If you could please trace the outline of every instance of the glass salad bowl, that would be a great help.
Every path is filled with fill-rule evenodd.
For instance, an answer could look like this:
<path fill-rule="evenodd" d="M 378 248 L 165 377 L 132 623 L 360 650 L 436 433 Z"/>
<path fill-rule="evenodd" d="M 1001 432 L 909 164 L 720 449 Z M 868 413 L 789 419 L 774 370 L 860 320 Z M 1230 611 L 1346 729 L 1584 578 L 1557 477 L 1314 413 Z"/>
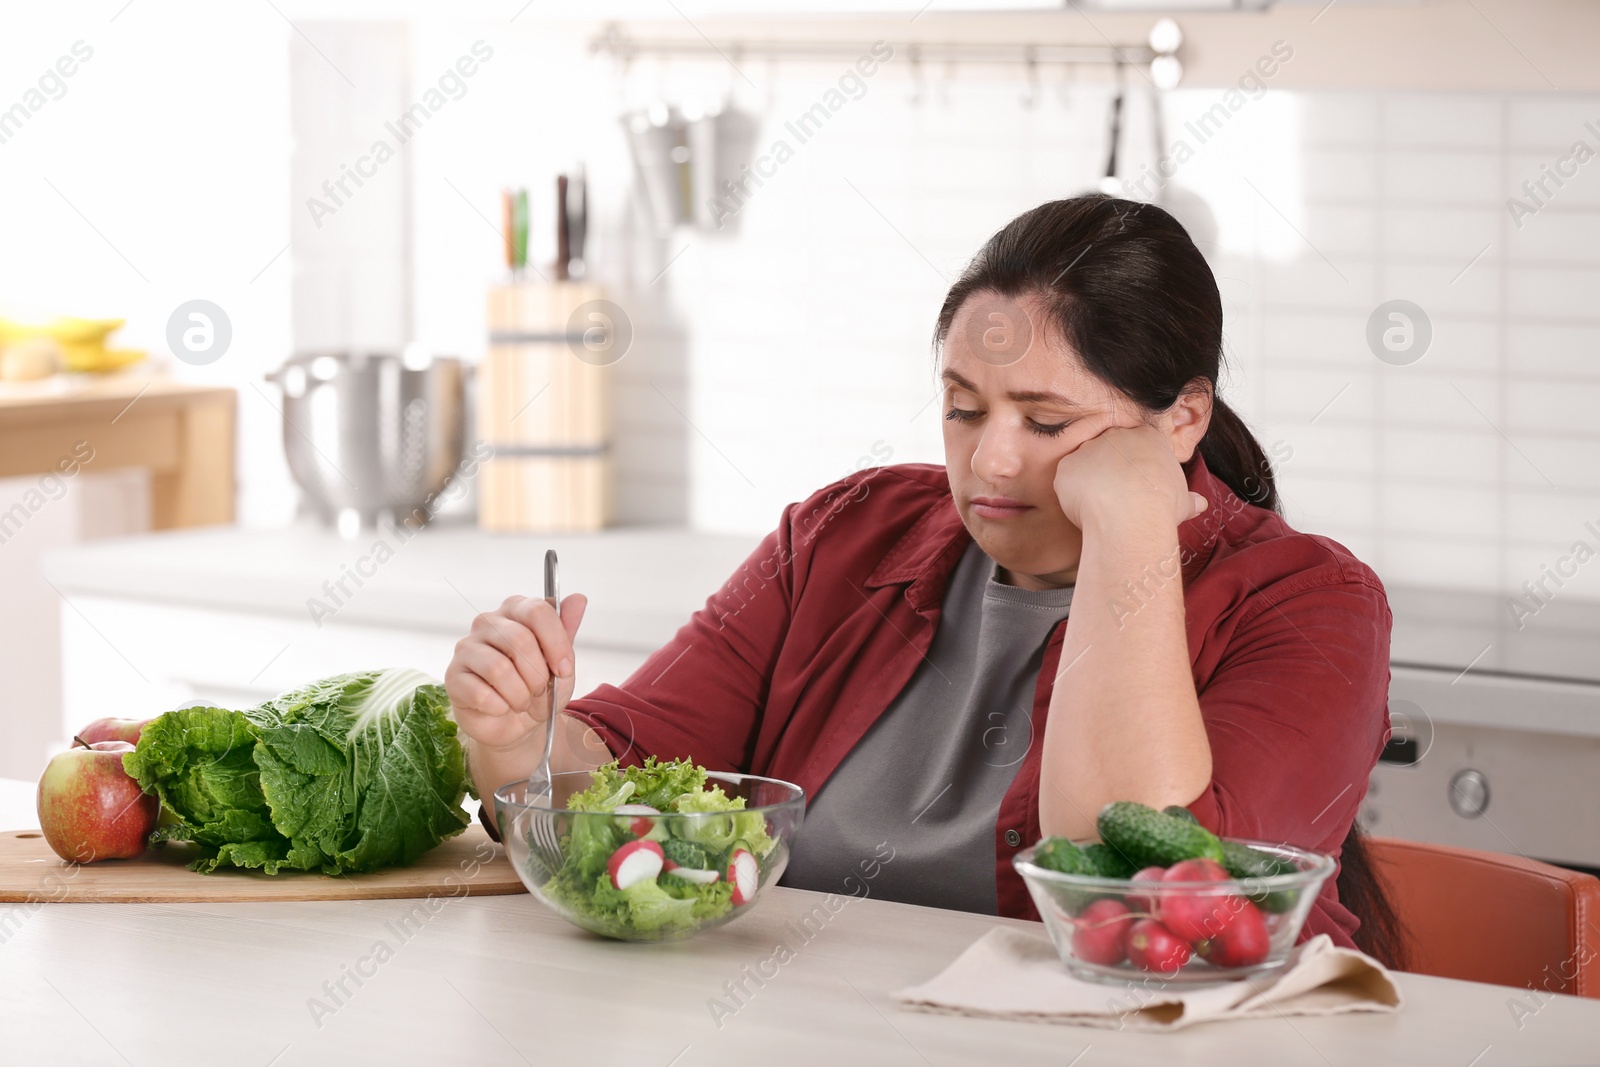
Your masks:
<path fill-rule="evenodd" d="M 1266 972 L 1283 966 L 1300 933 L 1323 882 L 1335 871 L 1335 861 L 1329 856 L 1284 845 L 1239 841 L 1280 861 L 1285 873 L 1253 878 L 1189 879 L 1190 871 L 1167 867 L 1176 877 L 1161 876 L 1161 867 L 1139 872 L 1131 879 L 1062 873 L 1034 863 L 1040 844 L 1016 853 L 1012 863 L 1023 878 L 1064 965 L 1075 977 L 1102 983 L 1213 984 Z"/>
<path fill-rule="evenodd" d="M 502 787 L 493 794 L 497 821 L 509 858 L 532 895 L 573 924 L 602 936 L 631 941 L 674 941 L 723 924 L 747 912 L 784 871 L 804 813 L 805 794 L 799 786 L 776 779 L 736 773 L 703 772 L 703 784 L 673 796 L 675 788 L 638 789 L 617 771 L 604 769 L 553 774 L 553 794 L 529 795 L 527 779 Z M 614 785 L 621 787 L 601 802 L 595 799 Z M 568 803 L 594 810 L 569 810 Z"/>

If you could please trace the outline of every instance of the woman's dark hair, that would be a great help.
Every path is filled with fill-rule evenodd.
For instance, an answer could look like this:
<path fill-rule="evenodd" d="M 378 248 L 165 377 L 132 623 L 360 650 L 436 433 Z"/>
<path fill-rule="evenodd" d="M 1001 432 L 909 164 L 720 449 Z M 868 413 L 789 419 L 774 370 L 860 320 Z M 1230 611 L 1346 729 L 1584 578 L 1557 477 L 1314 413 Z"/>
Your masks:
<path fill-rule="evenodd" d="M 1239 417 L 1215 392 L 1222 359 L 1223 311 L 1213 271 L 1179 222 L 1160 207 L 1096 193 L 1045 203 L 1017 217 L 989 239 L 949 291 L 938 317 L 934 344 L 943 345 L 958 310 L 973 294 L 990 292 L 1011 298 L 1041 298 L 1050 315 L 1049 327 L 1075 351 L 1089 372 L 1152 412 L 1164 411 L 1199 379 L 1209 384 L 1213 399 L 1210 423 L 1198 449 L 1208 469 L 1244 501 L 1276 512 L 1280 509 L 1271 463 L 1257 440 Z M 1353 821 L 1341 849 L 1337 888 L 1340 901 L 1362 922 L 1353 938 L 1360 949 L 1392 967 L 1403 968 L 1405 957 L 1400 925 L 1383 878 L 1375 868 L 1358 824 Z"/>
<path fill-rule="evenodd" d="M 1096 193 L 1045 203 L 1017 217 L 989 239 L 950 290 L 938 317 L 935 342 L 942 346 L 958 309 L 974 293 L 987 291 L 1010 297 L 1035 296 L 1044 299 L 1054 327 L 1092 374 L 1152 412 L 1164 411 L 1199 378 L 1210 384 L 1213 402 L 1209 427 L 1198 448 L 1209 470 L 1245 501 L 1277 511 L 1278 499 L 1269 458 L 1238 416 L 1214 393 L 1221 364 L 1223 315 L 1220 297 L 1211 269 L 1183 227 L 1170 214 L 1156 206 Z"/>
<path fill-rule="evenodd" d="M 1409 962 L 1401 921 L 1393 905 L 1387 881 L 1376 868 L 1366 844 L 1366 836 L 1357 821 L 1353 821 L 1341 848 L 1339 873 L 1336 884 L 1339 901 L 1362 922 L 1352 937 L 1358 948 L 1396 970 L 1406 970 Z"/>

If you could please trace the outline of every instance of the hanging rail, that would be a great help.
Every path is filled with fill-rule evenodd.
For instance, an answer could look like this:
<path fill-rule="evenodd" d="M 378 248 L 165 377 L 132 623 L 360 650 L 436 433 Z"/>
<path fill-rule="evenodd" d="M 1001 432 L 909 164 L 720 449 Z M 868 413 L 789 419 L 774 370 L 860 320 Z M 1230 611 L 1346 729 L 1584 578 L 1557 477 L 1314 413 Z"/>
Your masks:
<path fill-rule="evenodd" d="M 1149 65 L 1159 54 L 1147 44 L 1111 45 L 1070 45 L 991 43 L 916 42 L 892 43 L 898 53 L 913 63 L 963 63 L 1036 67 L 1046 65 Z M 734 64 L 746 57 L 852 61 L 860 56 L 864 47 L 862 41 L 783 41 L 740 39 L 714 41 L 707 39 L 633 38 L 613 25 L 590 42 L 592 52 L 609 54 L 626 62 L 646 56 L 718 56 Z"/>

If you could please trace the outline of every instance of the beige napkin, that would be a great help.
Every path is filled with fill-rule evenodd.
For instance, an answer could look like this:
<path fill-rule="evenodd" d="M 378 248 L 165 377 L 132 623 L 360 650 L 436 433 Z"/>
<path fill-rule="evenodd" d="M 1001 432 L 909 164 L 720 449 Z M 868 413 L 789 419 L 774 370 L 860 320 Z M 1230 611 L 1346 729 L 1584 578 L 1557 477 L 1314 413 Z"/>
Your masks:
<path fill-rule="evenodd" d="M 1163 986 L 1159 978 L 1130 977 L 1126 982 L 1103 984 L 1087 982 L 1068 974 L 1049 938 L 1009 927 L 997 927 L 973 944 L 940 974 L 925 983 L 890 994 L 897 1003 L 913 1010 L 1124 1029 L 1167 1031 L 1207 1021 L 1289 1015 L 1324 1015 L 1358 1011 L 1398 1011 L 1404 1001 L 1390 971 L 1360 951 L 1335 946 L 1327 934 L 1317 934 L 1293 949 L 1283 969 L 1243 980 L 1205 987 Z"/>

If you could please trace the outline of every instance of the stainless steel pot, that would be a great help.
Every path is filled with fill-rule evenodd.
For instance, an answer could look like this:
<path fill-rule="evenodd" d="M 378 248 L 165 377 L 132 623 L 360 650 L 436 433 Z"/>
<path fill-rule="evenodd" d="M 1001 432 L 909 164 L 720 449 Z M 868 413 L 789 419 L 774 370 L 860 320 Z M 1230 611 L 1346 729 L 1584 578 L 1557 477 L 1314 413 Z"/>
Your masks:
<path fill-rule="evenodd" d="M 411 345 L 403 354 L 358 351 L 298 353 L 266 378 L 280 386 L 283 393 L 284 446 L 290 471 L 315 511 L 348 538 L 383 522 L 425 523 L 440 507 L 438 496 L 462 460 L 466 442 L 466 368 L 458 358 L 433 356 Z"/>

